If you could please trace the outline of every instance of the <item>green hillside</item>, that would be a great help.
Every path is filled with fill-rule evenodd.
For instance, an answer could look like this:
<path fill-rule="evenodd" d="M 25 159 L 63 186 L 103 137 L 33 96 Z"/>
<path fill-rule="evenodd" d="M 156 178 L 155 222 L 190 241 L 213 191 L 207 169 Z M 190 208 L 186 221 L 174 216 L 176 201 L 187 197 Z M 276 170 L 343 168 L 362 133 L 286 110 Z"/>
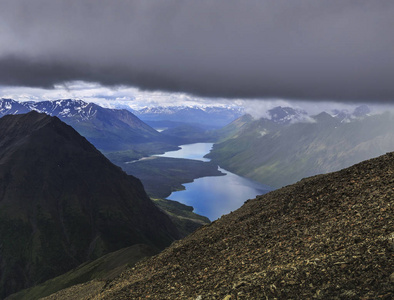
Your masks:
<path fill-rule="evenodd" d="M 268 120 L 261 119 L 250 122 L 234 135 L 219 143 L 214 145 L 213 150 L 207 156 L 222 167 L 230 171 L 277 188 L 297 181 L 305 177 L 338 170 L 369 158 L 378 156 L 394 149 L 394 116 L 388 113 L 366 117 L 347 123 L 343 123 L 324 112 L 313 118 L 313 122 L 291 124 L 275 128 Z"/>

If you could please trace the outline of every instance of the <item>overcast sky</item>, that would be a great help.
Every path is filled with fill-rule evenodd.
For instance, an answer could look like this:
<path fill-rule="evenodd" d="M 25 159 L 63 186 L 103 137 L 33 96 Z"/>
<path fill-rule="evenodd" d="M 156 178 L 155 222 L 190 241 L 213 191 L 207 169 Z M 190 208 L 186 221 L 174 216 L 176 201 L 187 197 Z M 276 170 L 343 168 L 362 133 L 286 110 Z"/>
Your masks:
<path fill-rule="evenodd" d="M 328 0 L 324 1 L 308 0 L 200 0 L 196 1 L 178 0 L 142 0 L 138 1 L 116 0 L 0 0 L 0 92 L 9 91 L 11 87 L 41 87 L 47 89 L 64 86 L 73 86 L 70 82 L 78 81 L 93 82 L 95 87 L 108 86 L 115 90 L 132 88 L 140 93 L 145 90 L 168 94 L 189 95 L 202 99 L 226 98 L 233 99 L 270 99 L 354 102 L 370 102 L 391 103 L 394 99 L 394 0 Z"/>

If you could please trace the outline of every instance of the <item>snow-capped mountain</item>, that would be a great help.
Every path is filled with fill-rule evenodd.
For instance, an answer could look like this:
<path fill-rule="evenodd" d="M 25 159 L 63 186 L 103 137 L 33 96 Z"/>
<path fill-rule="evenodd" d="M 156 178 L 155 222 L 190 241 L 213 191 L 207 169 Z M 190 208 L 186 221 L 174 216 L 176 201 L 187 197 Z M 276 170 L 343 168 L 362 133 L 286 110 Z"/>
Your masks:
<path fill-rule="evenodd" d="M 342 110 L 332 110 L 331 115 L 337 119 L 338 119 L 343 123 L 348 123 L 355 119 L 360 118 L 367 116 L 371 113 L 371 108 L 370 110 L 369 106 L 364 104 L 355 108 L 353 112 L 349 112 L 349 111 L 344 109 Z"/>
<path fill-rule="evenodd" d="M 268 111 L 269 117 L 270 115 L 270 120 L 276 123 L 281 124 L 286 124 L 295 123 L 303 120 L 307 117 L 307 113 L 304 111 L 299 109 L 295 109 L 290 107 L 284 107 L 278 106 Z"/>
<path fill-rule="evenodd" d="M 62 118 L 71 118 L 78 117 L 82 120 L 88 120 L 94 117 L 97 112 L 98 106 L 92 103 L 87 103 L 81 100 L 75 100 L 68 99 L 64 100 L 49 101 L 35 102 L 26 102 L 25 105 L 31 109 L 43 113 L 45 113 L 51 116 L 56 116 Z"/>
<path fill-rule="evenodd" d="M 160 134 L 129 111 L 125 110 L 112 109 L 104 108 L 93 103 L 87 103 L 81 100 L 74 100 L 70 99 L 62 100 L 34 102 L 19 102 L 9 99 L 0 99 L 0 116 L 8 114 L 17 114 L 26 113 L 33 110 L 53 116 L 57 117 L 75 129 L 82 135 L 98 148 L 102 150 L 121 150 L 126 148 L 131 144 L 161 140 Z"/>
<path fill-rule="evenodd" d="M 271 109 L 267 111 L 268 117 L 265 118 L 272 121 L 275 123 L 283 125 L 292 124 L 300 122 L 310 121 L 317 116 L 310 116 L 305 110 L 295 108 L 278 106 Z M 348 123 L 357 119 L 367 116 L 371 113 L 371 109 L 366 105 L 362 105 L 357 107 L 351 112 L 345 109 L 339 110 L 334 110 L 329 113 L 327 112 L 321 112 L 335 118 L 335 120 L 344 123 Z"/>
<path fill-rule="evenodd" d="M 244 109 L 240 107 L 236 107 L 230 106 L 226 107 L 212 106 L 180 106 L 162 107 L 147 107 L 134 112 L 140 119 L 146 122 L 155 122 L 164 121 L 177 122 L 191 124 L 198 124 L 205 127 L 223 127 L 244 114 Z"/>
<path fill-rule="evenodd" d="M 0 99 L 0 117 L 6 115 L 11 115 L 25 113 L 29 112 L 32 109 L 30 109 L 24 105 L 14 100 L 10 99 L 6 99 L 2 98 L 4 99 Z"/>

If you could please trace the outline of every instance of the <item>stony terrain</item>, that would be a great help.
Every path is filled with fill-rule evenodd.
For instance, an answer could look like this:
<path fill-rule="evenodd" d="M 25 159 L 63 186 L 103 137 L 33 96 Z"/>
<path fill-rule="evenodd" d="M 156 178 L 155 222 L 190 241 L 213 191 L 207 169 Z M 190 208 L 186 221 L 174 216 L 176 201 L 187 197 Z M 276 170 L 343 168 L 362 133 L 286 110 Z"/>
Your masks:
<path fill-rule="evenodd" d="M 238 210 L 198 230 L 193 234 L 182 240 L 174 243 L 160 254 L 138 264 L 113 280 L 104 282 L 95 281 L 59 292 L 48 299 L 254 299 L 392 299 L 394 284 L 394 152 L 331 174 L 315 176 L 249 201 Z"/>

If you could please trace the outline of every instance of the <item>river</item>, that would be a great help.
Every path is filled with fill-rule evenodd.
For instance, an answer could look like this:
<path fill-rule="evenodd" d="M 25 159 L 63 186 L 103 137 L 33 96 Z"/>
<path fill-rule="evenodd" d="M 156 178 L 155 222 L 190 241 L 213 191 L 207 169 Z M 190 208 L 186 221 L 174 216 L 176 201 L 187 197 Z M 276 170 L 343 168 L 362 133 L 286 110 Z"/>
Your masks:
<path fill-rule="evenodd" d="M 254 198 L 259 195 L 269 192 L 272 188 L 243 177 L 237 175 L 219 167 L 219 170 L 227 174 L 224 176 L 219 176 L 198 178 L 191 183 L 184 184 L 185 190 L 173 192 L 168 198 L 194 207 L 194 212 L 207 217 L 212 221 L 239 208 L 246 200 Z M 182 145 L 180 150 L 172 151 L 167 152 L 161 155 L 155 156 L 182 158 L 192 159 L 206 161 L 210 160 L 202 157 L 209 152 L 212 147 L 213 143 L 195 143 L 197 144 Z"/>

